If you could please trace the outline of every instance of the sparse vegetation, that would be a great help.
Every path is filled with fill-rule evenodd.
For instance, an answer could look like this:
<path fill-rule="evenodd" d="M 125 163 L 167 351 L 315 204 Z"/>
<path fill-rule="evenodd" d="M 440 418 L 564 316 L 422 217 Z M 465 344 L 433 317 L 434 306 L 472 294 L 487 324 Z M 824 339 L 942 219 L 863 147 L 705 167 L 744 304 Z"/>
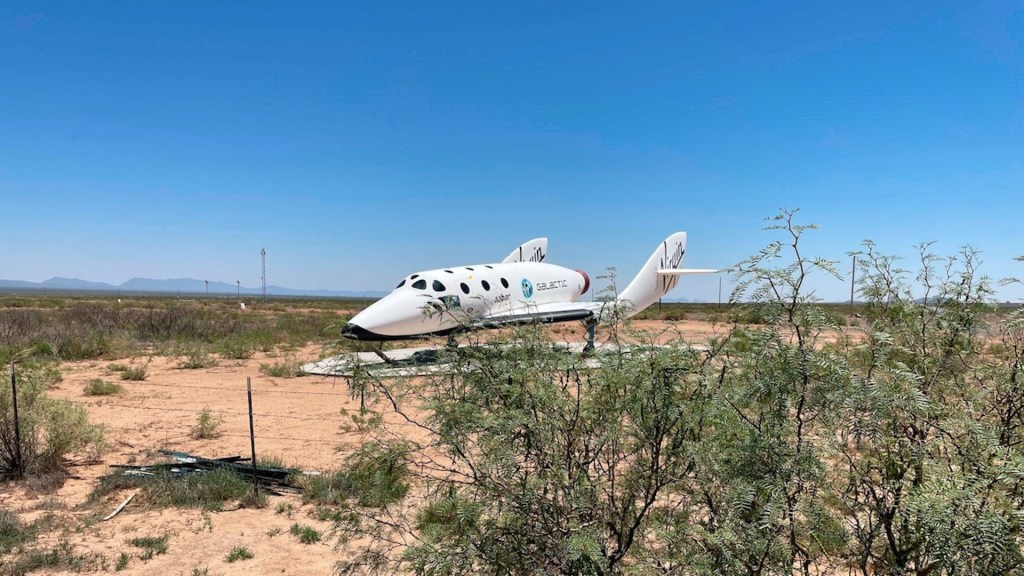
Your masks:
<path fill-rule="evenodd" d="M 243 546 L 235 546 L 226 557 L 225 562 L 232 563 L 242 560 L 252 559 L 254 555 L 249 549 Z"/>
<path fill-rule="evenodd" d="M 33 525 L 24 525 L 19 519 L 17 515 L 5 509 L 0 509 L 0 555 L 5 555 L 29 542 L 34 541 L 38 532 Z"/>
<path fill-rule="evenodd" d="M 320 541 L 322 537 L 322 533 L 314 528 L 313 527 L 295 523 L 290 526 L 290 533 L 293 535 L 303 544 L 309 545 Z"/>
<path fill-rule="evenodd" d="M 297 361 L 293 356 L 289 355 L 282 360 L 268 364 L 260 363 L 260 373 L 271 377 L 288 378 L 301 376 L 305 374 L 301 369 L 301 362 Z"/>
<path fill-rule="evenodd" d="M 119 372 L 122 380 L 131 381 L 145 381 L 148 375 L 148 363 L 143 365 L 133 364 L 128 366 Z"/>
<path fill-rule="evenodd" d="M 127 542 L 132 546 L 142 549 L 144 553 L 139 557 L 143 560 L 150 560 L 154 555 L 165 554 L 168 549 L 168 537 L 166 534 L 158 537 L 154 536 L 137 537 L 131 539 Z"/>
<path fill-rule="evenodd" d="M 349 512 L 344 510 L 339 509 L 326 506 L 316 506 L 311 513 L 311 517 L 323 522 L 341 522 L 347 519 Z"/>
<path fill-rule="evenodd" d="M 28 549 L 16 554 L 7 555 L 0 563 L 0 574 L 14 576 L 20 576 L 33 572 L 46 569 L 79 572 L 95 570 L 102 568 L 105 560 L 100 556 L 88 553 L 77 553 L 68 538 L 62 537 L 50 548 L 46 549 Z"/>
<path fill-rule="evenodd" d="M 107 366 L 107 372 L 111 374 L 120 373 L 125 371 L 128 369 L 128 365 L 121 363 L 112 363 Z"/>
<path fill-rule="evenodd" d="M 220 510 L 225 502 L 243 500 L 252 490 L 251 484 L 229 470 L 217 470 L 212 472 L 191 474 L 183 476 L 160 475 L 147 477 L 116 475 L 102 477 L 90 497 L 90 502 L 95 502 L 115 491 L 127 489 L 142 489 L 142 502 L 147 505 L 157 507 L 170 507 L 193 508 L 215 511 Z"/>
<path fill-rule="evenodd" d="M 250 490 L 240 499 L 240 503 L 244 508 L 259 509 L 266 508 L 269 502 L 266 490 L 257 491 L 251 489 L 251 483 L 250 485 Z"/>
<path fill-rule="evenodd" d="M 65 360 L 100 358 L 116 359 L 130 357 L 161 343 L 193 343 L 212 346 L 227 358 L 245 358 L 254 349 L 269 351 L 280 345 L 297 345 L 325 337 L 338 319 L 334 311 L 365 307 L 367 301 L 338 299 L 313 301 L 280 299 L 259 313 L 251 310 L 243 313 L 231 302 L 189 303 L 158 297 L 135 299 L 124 305 L 112 297 L 38 296 L 0 296 L 0 360 L 3 356 L 2 350 L 33 350 L 35 355 L 49 355 Z"/>
<path fill-rule="evenodd" d="M 217 360 L 210 355 L 205 346 L 197 343 L 185 344 L 177 354 L 183 358 L 176 366 L 180 369 L 203 369 L 212 367 L 217 365 Z"/>
<path fill-rule="evenodd" d="M 243 335 L 234 335 L 221 340 L 217 346 L 218 350 L 222 357 L 226 359 L 243 360 L 251 358 L 260 346 L 254 339 Z"/>
<path fill-rule="evenodd" d="M 117 394 L 123 392 L 123 387 L 116 383 L 104 380 L 100 378 L 93 378 L 84 386 L 84 394 L 87 396 L 103 396 Z"/>
<path fill-rule="evenodd" d="M 197 416 L 197 420 L 196 425 L 191 428 L 190 435 L 193 439 L 213 439 L 219 437 L 221 433 L 219 429 L 224 420 L 221 417 L 214 415 L 208 407 L 204 407 Z"/>

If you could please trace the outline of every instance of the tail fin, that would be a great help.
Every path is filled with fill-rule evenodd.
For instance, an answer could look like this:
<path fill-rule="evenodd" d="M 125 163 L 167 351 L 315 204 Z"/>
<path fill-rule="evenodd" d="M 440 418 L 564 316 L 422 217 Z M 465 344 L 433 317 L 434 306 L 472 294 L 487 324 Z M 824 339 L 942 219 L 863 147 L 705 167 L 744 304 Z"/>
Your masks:
<path fill-rule="evenodd" d="M 680 269 L 685 253 L 687 236 L 685 232 L 676 232 L 663 241 L 650 257 L 642 269 L 629 285 L 620 293 L 618 301 L 629 306 L 625 316 L 630 317 L 638 313 L 660 299 L 676 286 L 680 275 L 688 274 L 713 273 L 718 271 L 711 269 Z"/>
<path fill-rule="evenodd" d="M 543 262 L 547 255 L 548 243 L 548 238 L 537 238 L 528 241 L 511 252 L 501 263 L 526 262 Z"/>

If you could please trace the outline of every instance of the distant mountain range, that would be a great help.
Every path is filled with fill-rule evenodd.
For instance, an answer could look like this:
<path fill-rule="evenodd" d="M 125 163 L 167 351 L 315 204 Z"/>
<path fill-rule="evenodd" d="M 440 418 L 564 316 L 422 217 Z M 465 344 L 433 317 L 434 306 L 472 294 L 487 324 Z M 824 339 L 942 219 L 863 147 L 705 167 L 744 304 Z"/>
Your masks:
<path fill-rule="evenodd" d="M 21 290 L 30 291 L 79 292 L 118 292 L 128 294 L 143 293 L 205 295 L 207 291 L 204 281 L 190 278 L 170 279 L 161 280 L 144 278 L 133 278 L 119 285 L 68 278 L 55 277 L 42 282 L 34 282 L 0 279 L 0 291 L 8 292 Z M 315 297 L 326 298 L 379 298 L 387 295 L 388 291 L 372 290 L 361 291 L 339 290 L 306 290 L 267 285 L 267 296 Z M 242 286 L 240 290 L 236 284 L 212 281 L 209 285 L 209 294 L 213 296 L 234 296 L 239 293 L 244 296 L 261 296 L 261 289 Z M 683 298 L 665 298 L 663 302 L 694 303 L 705 301 Z"/>
<path fill-rule="evenodd" d="M 190 278 L 160 280 L 143 278 L 133 278 L 119 285 L 66 278 L 55 277 L 43 282 L 33 282 L 0 279 L 0 290 L 8 291 L 17 290 L 50 290 L 58 292 L 101 292 L 186 294 L 202 295 L 207 293 L 207 287 L 204 281 Z M 384 291 L 312 290 L 296 289 L 267 285 L 267 296 L 345 297 L 382 297 L 388 293 Z M 223 282 L 209 282 L 209 295 L 230 296 L 239 294 L 247 296 L 259 296 L 262 292 L 260 288 L 239 287 L 235 284 Z"/>

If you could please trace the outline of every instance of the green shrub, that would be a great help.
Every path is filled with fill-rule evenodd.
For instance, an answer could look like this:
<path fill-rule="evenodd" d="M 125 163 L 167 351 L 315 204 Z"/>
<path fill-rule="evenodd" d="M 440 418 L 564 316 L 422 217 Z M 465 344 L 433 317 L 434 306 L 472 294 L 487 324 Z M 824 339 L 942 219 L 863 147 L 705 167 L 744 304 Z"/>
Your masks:
<path fill-rule="evenodd" d="M 217 360 L 210 355 L 204 346 L 197 344 L 191 344 L 186 346 L 177 353 L 184 358 L 176 366 L 181 369 L 203 369 L 213 367 L 217 365 Z"/>
<path fill-rule="evenodd" d="M 190 436 L 194 439 L 214 439 L 221 435 L 219 428 L 222 423 L 222 418 L 213 414 L 208 407 L 204 407 L 197 416 L 197 424 L 190 429 Z"/>
<path fill-rule="evenodd" d="M 106 381 L 100 378 L 93 378 L 84 386 L 84 394 L 87 396 L 100 396 L 117 394 L 123 391 L 123 387 L 116 383 Z"/>
<path fill-rule="evenodd" d="M 21 522 L 17 515 L 5 509 L 0 509 L 0 555 L 6 554 L 22 546 L 26 543 L 35 540 L 37 535 L 37 531 L 33 525 L 26 525 Z"/>
<path fill-rule="evenodd" d="M 87 413 L 81 405 L 67 400 L 51 398 L 44 393 L 52 384 L 60 380 L 60 374 L 54 362 L 30 360 L 18 365 L 17 375 L 22 467 L 23 472 L 32 476 L 45 475 L 63 469 L 65 457 L 73 453 L 90 450 L 97 454 L 103 450 L 103 431 L 101 427 L 89 423 Z M 17 471 L 17 445 L 15 438 L 11 390 L 10 386 L 0 386 L 0 475 L 9 476 Z"/>
<path fill-rule="evenodd" d="M 159 537 L 151 536 L 131 538 L 128 542 L 130 545 L 145 550 L 140 559 L 149 560 L 155 555 L 165 554 L 168 548 L 167 544 L 168 540 L 168 534 Z"/>
<path fill-rule="evenodd" d="M 360 506 L 371 507 L 383 507 L 400 500 L 405 496 L 409 488 L 408 479 L 410 475 L 404 458 L 408 448 L 405 444 L 383 445 L 377 442 L 367 442 L 346 459 L 347 469 L 330 474 L 302 477 L 299 482 L 303 489 L 303 501 L 321 504 L 344 504 L 350 500 L 355 500 Z"/>
<path fill-rule="evenodd" d="M 324 506 L 317 506 L 311 514 L 311 516 L 320 521 L 342 522 L 349 518 L 351 513 L 341 510 Z"/>
<path fill-rule="evenodd" d="M 146 365 L 132 365 L 125 368 L 121 373 L 121 379 L 129 381 L 145 381 L 148 375 L 148 369 Z"/>
<path fill-rule="evenodd" d="M 257 343 L 252 338 L 248 338 L 242 335 L 236 335 L 227 338 L 219 342 L 217 349 L 221 356 L 226 359 L 243 360 L 251 358 L 254 354 L 257 347 Z"/>
<path fill-rule="evenodd" d="M 225 562 L 231 563 L 241 560 L 253 559 L 254 555 L 248 548 L 241 546 L 235 546 L 225 558 Z"/>
<path fill-rule="evenodd" d="M 290 531 L 300 542 L 300 543 L 309 545 L 320 541 L 322 537 L 322 533 L 312 527 L 295 523 L 290 527 Z"/>
<path fill-rule="evenodd" d="M 289 378 L 303 376 L 304 374 L 301 368 L 301 363 L 294 359 L 294 357 L 288 356 L 283 360 L 269 364 L 260 363 L 260 372 L 270 377 Z"/>
<path fill-rule="evenodd" d="M 294 509 L 293 504 L 286 502 L 281 502 L 276 506 L 275 511 L 278 514 L 283 514 L 290 518 Z"/>

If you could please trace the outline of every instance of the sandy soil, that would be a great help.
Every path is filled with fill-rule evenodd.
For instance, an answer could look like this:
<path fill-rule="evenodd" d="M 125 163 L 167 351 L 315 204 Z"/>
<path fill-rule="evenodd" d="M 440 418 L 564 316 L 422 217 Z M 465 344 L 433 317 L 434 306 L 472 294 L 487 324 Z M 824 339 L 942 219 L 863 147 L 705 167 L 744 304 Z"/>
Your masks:
<path fill-rule="evenodd" d="M 273 456 L 309 471 L 338 469 L 344 456 L 363 441 L 362 435 L 341 428 L 349 420 L 344 411 L 358 411 L 359 401 L 351 397 L 343 379 L 327 377 L 271 378 L 260 373 L 260 365 L 283 361 L 285 357 L 260 354 L 245 361 L 221 360 L 216 367 L 194 370 L 178 369 L 179 359 L 156 357 L 149 360 L 147 380 L 138 382 L 121 381 L 107 369 L 114 362 L 94 361 L 62 364 L 63 380 L 50 394 L 85 404 L 92 422 L 104 424 L 109 448 L 99 462 L 74 465 L 71 478 L 54 494 L 31 493 L 24 485 L 9 484 L 0 495 L 0 504 L 29 521 L 49 511 L 61 518 L 77 553 L 88 552 L 101 556 L 107 572 L 112 572 L 122 551 L 133 556 L 123 574 L 188 574 L 208 568 L 208 574 L 331 574 L 334 563 L 345 555 L 329 534 L 330 524 L 311 517 L 314 507 L 302 505 L 299 495 L 272 496 L 266 509 L 245 509 L 233 504 L 221 512 L 169 509 L 148 509 L 133 503 L 111 521 L 97 521 L 130 493 L 114 493 L 97 506 L 83 506 L 99 477 L 109 473 L 111 464 L 138 464 L 156 461 L 159 449 L 178 450 L 211 458 L 249 454 L 246 378 L 252 378 L 257 456 Z M 681 334 L 690 342 L 701 342 L 727 327 L 692 321 L 676 322 L 640 321 L 634 327 L 660 333 L 657 339 L 662 341 Z M 188 435 L 204 407 L 222 419 L 219 439 L 195 440 Z M 168 552 L 145 561 L 138 557 L 144 551 L 127 544 L 132 537 L 169 535 Z M 82 390 L 92 377 L 121 383 L 126 391 L 113 396 L 87 397 Z M 295 522 L 324 531 L 322 542 L 304 546 L 288 529 Z M 311 345 L 294 353 L 293 361 L 306 362 L 321 358 L 322 348 Z M 253 559 L 229 563 L 224 559 L 234 546 L 244 546 L 255 554 Z M 582 340 L 582 331 L 565 326 L 553 327 L 555 339 Z M 58 530 L 44 538 L 56 541 Z"/>

